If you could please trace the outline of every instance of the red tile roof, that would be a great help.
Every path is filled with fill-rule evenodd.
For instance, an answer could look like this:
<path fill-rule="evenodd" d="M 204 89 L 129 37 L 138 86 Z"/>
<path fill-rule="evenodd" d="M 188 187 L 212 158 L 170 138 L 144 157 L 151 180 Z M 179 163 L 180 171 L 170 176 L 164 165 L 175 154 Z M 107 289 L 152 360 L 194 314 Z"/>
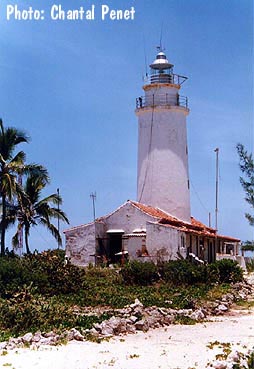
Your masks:
<path fill-rule="evenodd" d="M 217 234 L 216 229 L 207 226 L 193 217 L 191 217 L 191 222 L 189 223 L 179 219 L 157 208 L 139 203 L 138 202 L 130 201 L 132 205 L 133 205 L 145 213 L 149 215 L 158 219 L 158 223 L 167 226 L 169 226 L 184 232 L 189 233 L 200 236 L 204 236 L 212 238 L 216 237 L 222 240 L 227 241 L 238 242 L 241 240 L 228 236 L 224 236 Z"/>
<path fill-rule="evenodd" d="M 145 213 L 153 217 L 155 217 L 161 219 L 166 219 L 170 221 L 179 221 L 179 219 L 173 216 L 172 216 L 165 212 L 157 208 L 147 205 L 142 204 L 137 202 L 131 201 L 130 201 L 132 205 L 133 205 L 138 208 Z"/>
<path fill-rule="evenodd" d="M 130 204 L 144 213 L 154 218 L 156 218 L 158 223 L 165 226 L 169 226 L 175 229 L 191 234 L 200 236 L 213 238 L 217 237 L 219 239 L 225 241 L 234 242 L 238 242 L 241 240 L 226 236 L 218 235 L 215 229 L 207 226 L 201 222 L 192 217 L 190 222 L 186 222 L 158 208 L 143 204 L 133 201 L 128 200 L 128 201 L 119 207 L 113 212 L 105 216 L 96 219 L 96 222 L 101 222 L 115 213 L 121 208 L 125 206 L 128 202 Z M 93 223 L 75 227 L 64 231 L 64 233 L 82 228 Z"/>

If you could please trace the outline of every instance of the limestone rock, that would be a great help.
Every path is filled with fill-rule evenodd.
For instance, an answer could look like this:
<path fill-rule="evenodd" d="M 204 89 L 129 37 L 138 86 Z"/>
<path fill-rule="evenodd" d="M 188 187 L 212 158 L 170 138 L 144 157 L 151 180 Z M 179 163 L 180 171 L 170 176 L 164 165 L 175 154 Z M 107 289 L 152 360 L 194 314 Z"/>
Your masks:
<path fill-rule="evenodd" d="M 33 334 L 30 332 L 28 333 L 27 333 L 22 337 L 22 341 L 25 343 L 31 344 L 29 343 L 31 343 L 33 338 Z"/>
<path fill-rule="evenodd" d="M 0 350 L 5 350 L 7 345 L 7 344 L 6 340 L 5 342 L 0 342 Z"/>
<path fill-rule="evenodd" d="M 36 343 L 40 341 L 42 337 L 41 331 L 40 333 L 39 331 L 35 333 L 32 339 L 32 342 Z"/>
<path fill-rule="evenodd" d="M 227 369 L 227 363 L 223 361 L 215 361 L 217 362 L 213 363 L 213 368 L 218 369 Z"/>
<path fill-rule="evenodd" d="M 56 336 L 55 335 L 55 332 L 51 331 L 50 332 L 44 333 L 43 336 L 47 338 L 52 337 Z"/>
<path fill-rule="evenodd" d="M 51 337 L 42 337 L 40 341 L 40 344 L 45 345 L 51 345 Z"/>
<path fill-rule="evenodd" d="M 226 312 L 227 310 L 228 312 L 228 307 L 224 304 L 219 304 L 215 310 L 216 313 L 218 314 L 222 314 Z"/>
<path fill-rule="evenodd" d="M 136 329 L 139 330 L 144 331 L 142 332 L 147 332 L 149 329 L 149 325 L 147 321 L 148 320 L 145 320 L 143 319 L 138 321 L 134 324 Z"/>
<path fill-rule="evenodd" d="M 190 318 L 195 320 L 198 321 L 199 321 L 205 318 L 205 316 L 204 312 L 200 309 L 197 310 L 192 312 L 189 316 Z"/>
<path fill-rule="evenodd" d="M 136 309 L 134 308 L 139 307 L 143 308 L 144 307 L 142 303 L 141 303 L 139 299 L 136 298 L 134 303 L 129 306 L 133 309 Z"/>
<path fill-rule="evenodd" d="M 84 340 L 84 336 L 80 333 L 80 331 L 74 328 L 72 328 L 71 331 L 73 334 L 73 339 L 75 339 L 77 341 L 82 341 Z"/>

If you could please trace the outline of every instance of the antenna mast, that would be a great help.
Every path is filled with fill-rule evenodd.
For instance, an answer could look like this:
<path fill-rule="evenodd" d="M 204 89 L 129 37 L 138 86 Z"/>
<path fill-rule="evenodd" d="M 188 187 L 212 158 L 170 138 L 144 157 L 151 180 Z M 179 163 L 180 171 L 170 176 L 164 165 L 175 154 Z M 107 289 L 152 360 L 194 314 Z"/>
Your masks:
<path fill-rule="evenodd" d="M 93 214 L 94 222 L 96 218 L 95 209 L 95 204 L 96 196 L 96 192 L 90 194 L 90 198 L 92 199 L 93 209 Z"/>
<path fill-rule="evenodd" d="M 143 44 L 144 50 L 145 65 L 145 75 L 147 78 L 148 74 L 147 62 L 146 47 L 145 40 L 145 36 L 143 34 L 143 42 L 144 46 Z"/>
<path fill-rule="evenodd" d="M 219 148 L 217 148 L 213 151 L 216 153 L 216 195 L 215 212 L 215 227 L 217 231 L 218 229 L 218 189 L 219 185 L 218 181 L 219 173 Z"/>
<path fill-rule="evenodd" d="M 162 41 L 163 27 L 163 23 L 162 21 L 161 27 L 160 40 L 160 45 L 159 48 L 160 46 L 160 51 L 162 51 Z"/>

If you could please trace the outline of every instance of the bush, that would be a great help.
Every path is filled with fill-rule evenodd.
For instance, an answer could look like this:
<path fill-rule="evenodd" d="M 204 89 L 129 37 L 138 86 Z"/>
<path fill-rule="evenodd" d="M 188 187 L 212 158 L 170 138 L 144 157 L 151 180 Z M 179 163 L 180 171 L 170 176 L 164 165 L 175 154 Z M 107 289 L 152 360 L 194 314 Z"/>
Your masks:
<path fill-rule="evenodd" d="M 130 285 L 150 285 L 159 279 L 158 269 L 156 265 L 154 263 L 150 262 L 140 262 L 135 260 L 128 263 L 122 268 L 121 273 L 124 283 Z"/>
<path fill-rule="evenodd" d="M 254 272 L 254 259 L 249 259 L 249 261 L 247 261 L 246 266 L 248 272 Z"/>
<path fill-rule="evenodd" d="M 35 254 L 27 255 L 21 258 L 9 258 L 11 257 L 0 258 L 0 297 L 10 297 L 18 291 L 32 283 L 34 289 L 37 289 L 40 293 L 51 296 L 62 294 L 69 294 L 78 292 L 82 287 L 83 280 L 85 276 L 85 270 L 73 265 L 64 265 L 64 252 L 60 250 L 55 250 L 51 251 L 47 251 L 40 254 Z"/>
<path fill-rule="evenodd" d="M 9 300 L 4 300 L 0 301 L 0 341 L 2 335 L 5 339 L 8 334 L 18 336 L 28 332 L 45 331 L 69 329 L 73 327 L 87 329 L 92 327 L 93 323 L 97 323 L 109 317 L 105 314 L 103 314 L 99 317 L 94 315 L 81 315 L 73 313 L 73 308 L 65 304 L 59 303 L 56 298 L 47 298 L 40 296 L 35 297 L 31 296 L 28 300 L 29 292 L 25 297 L 17 296 Z"/>
<path fill-rule="evenodd" d="M 205 283 L 207 280 L 207 267 L 204 265 L 197 265 L 190 262 L 186 260 L 171 260 L 173 261 L 164 262 L 159 265 L 159 271 L 161 276 L 164 281 L 172 283 L 178 285 L 185 284 L 189 285 L 197 283 Z"/>
<path fill-rule="evenodd" d="M 24 265 L 31 271 L 31 280 L 33 283 L 34 287 L 37 287 L 40 293 L 50 295 L 69 294 L 78 292 L 81 288 L 83 280 L 85 276 L 85 269 L 69 264 L 65 265 L 64 260 L 64 251 L 60 250 L 55 250 L 51 251 L 46 251 L 40 254 L 27 255 L 23 261 Z"/>
<path fill-rule="evenodd" d="M 217 261 L 209 265 L 208 266 L 208 275 L 210 282 L 215 283 L 215 282 L 220 283 L 235 283 L 243 280 L 243 271 L 242 269 L 237 262 L 229 259 L 223 259 L 218 261 Z"/>
<path fill-rule="evenodd" d="M 6 258 L 0 258 L 0 296 L 4 297 L 8 297 L 13 295 L 13 293 L 17 292 L 23 286 L 27 285 L 31 283 L 31 274 L 30 270 L 23 265 L 22 261 L 18 258 L 10 258 L 4 257 Z"/>
<path fill-rule="evenodd" d="M 182 285 L 192 285 L 202 283 L 210 284 L 217 283 L 235 283 L 243 280 L 243 271 L 236 261 L 234 261 L 227 259 L 223 259 L 208 265 L 200 264 L 194 264 L 187 260 L 173 260 L 160 263 L 157 267 L 154 263 L 148 262 L 131 261 L 122 268 L 121 273 L 124 283 L 130 285 L 150 285 L 160 278 L 167 283 L 179 286 Z"/>

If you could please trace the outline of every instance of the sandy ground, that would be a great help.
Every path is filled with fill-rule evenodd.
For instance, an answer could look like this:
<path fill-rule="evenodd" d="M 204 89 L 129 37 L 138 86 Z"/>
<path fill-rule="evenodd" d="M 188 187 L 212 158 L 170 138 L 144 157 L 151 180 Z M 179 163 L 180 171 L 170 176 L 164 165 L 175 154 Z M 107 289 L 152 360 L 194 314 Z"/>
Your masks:
<path fill-rule="evenodd" d="M 110 367 L 120 369 L 185 369 L 190 368 L 205 369 L 207 363 L 214 361 L 216 353 L 221 353 L 222 349 L 216 345 L 213 349 L 206 347 L 209 343 L 217 341 L 225 343 L 230 343 L 232 348 L 243 352 L 242 347 L 254 348 L 254 310 L 243 313 L 236 312 L 230 316 L 212 318 L 213 321 L 198 324 L 191 326 L 171 325 L 166 328 L 155 329 L 146 333 L 140 332 L 136 334 L 111 339 L 109 342 L 96 343 L 88 342 L 71 342 L 65 346 L 55 347 L 45 347 L 38 350 L 24 349 L 9 351 L 7 355 L 0 355 L 0 368 L 21 369 L 105 369 Z"/>

